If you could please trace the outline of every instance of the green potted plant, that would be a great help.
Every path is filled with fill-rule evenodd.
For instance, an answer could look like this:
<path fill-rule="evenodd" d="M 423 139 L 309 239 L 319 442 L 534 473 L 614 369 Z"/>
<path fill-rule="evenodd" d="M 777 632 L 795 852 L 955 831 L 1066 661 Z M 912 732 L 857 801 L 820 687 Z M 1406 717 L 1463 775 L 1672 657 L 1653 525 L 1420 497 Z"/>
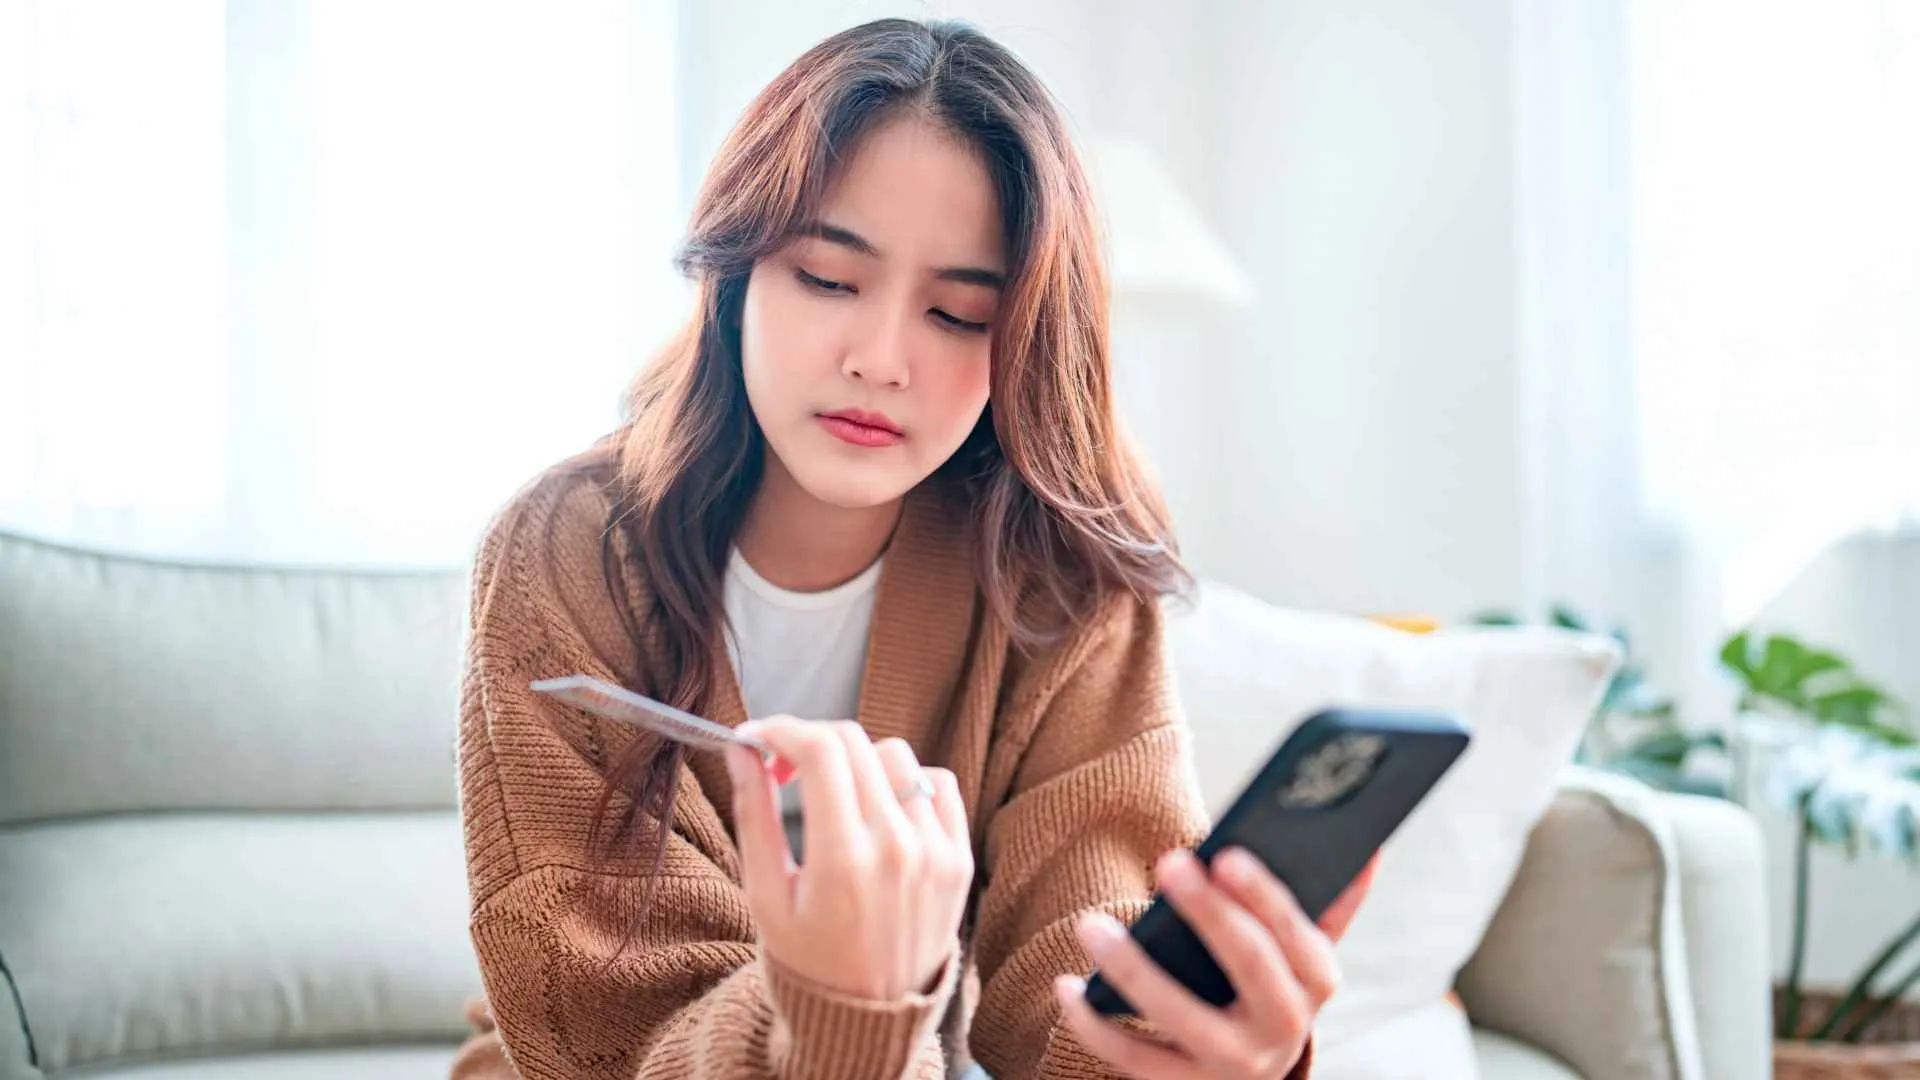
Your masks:
<path fill-rule="evenodd" d="M 1859 676 L 1842 657 L 1781 634 L 1758 640 L 1743 631 L 1725 642 L 1720 661 L 1742 687 L 1738 709 L 1741 741 L 1755 758 L 1759 783 L 1771 800 L 1794 815 L 1797 824 L 1791 942 L 1787 972 L 1775 995 L 1775 1075 L 1782 1080 L 1825 1078 L 1873 1078 L 1920 1075 L 1920 1006 L 1902 1000 L 1920 984 L 1920 906 L 1839 992 L 1813 991 L 1804 986 L 1811 850 L 1817 844 L 1838 847 L 1852 857 L 1870 854 L 1920 865 L 1920 751 L 1911 732 L 1893 722 L 1900 707 L 1885 691 Z"/>
<path fill-rule="evenodd" d="M 1678 722 L 1672 701 L 1652 689 L 1623 629 L 1603 630 L 1565 605 L 1555 605 L 1546 621 L 1562 629 L 1612 635 L 1628 653 L 1591 719 L 1575 760 L 1632 776 L 1662 790 L 1747 799 L 1746 761 L 1757 762 L 1758 788 L 1797 820 L 1791 945 L 1787 972 L 1775 993 L 1776 1080 L 1885 1080 L 1920 1077 L 1920 1005 L 1903 1000 L 1920 986 L 1920 907 L 1839 990 L 1810 989 L 1804 984 L 1812 847 L 1830 844 L 1849 854 L 1901 859 L 1920 868 L 1920 743 L 1901 722 L 1902 706 L 1837 654 L 1779 633 L 1760 639 L 1744 631 L 1732 635 L 1722 646 L 1719 660 L 1741 689 L 1732 732 L 1689 728 Z M 1493 611 L 1473 618 L 1480 625 L 1517 625 L 1522 621 L 1509 612 Z"/>

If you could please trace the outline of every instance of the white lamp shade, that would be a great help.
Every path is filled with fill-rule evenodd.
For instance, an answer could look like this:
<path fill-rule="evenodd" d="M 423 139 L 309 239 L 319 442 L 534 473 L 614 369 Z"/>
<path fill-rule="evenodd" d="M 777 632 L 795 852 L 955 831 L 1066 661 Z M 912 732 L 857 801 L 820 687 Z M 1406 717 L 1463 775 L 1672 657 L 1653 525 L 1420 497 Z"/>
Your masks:
<path fill-rule="evenodd" d="M 1113 289 L 1120 295 L 1156 294 L 1198 298 L 1237 305 L 1249 304 L 1255 293 L 1251 282 L 1193 204 L 1163 170 L 1143 143 L 1131 138 L 1095 137 L 1083 143 L 1098 203 L 1108 225 Z"/>

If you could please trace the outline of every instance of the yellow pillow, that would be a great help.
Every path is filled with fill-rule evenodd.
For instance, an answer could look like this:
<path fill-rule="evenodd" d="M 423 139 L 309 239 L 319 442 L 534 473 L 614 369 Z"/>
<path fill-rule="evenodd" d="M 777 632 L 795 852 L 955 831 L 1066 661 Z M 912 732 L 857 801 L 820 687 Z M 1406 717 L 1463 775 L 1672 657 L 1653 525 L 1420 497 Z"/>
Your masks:
<path fill-rule="evenodd" d="M 1370 617 L 1373 622 L 1411 633 L 1424 634 L 1433 632 L 1441 626 L 1440 620 L 1432 616 L 1417 614 L 1378 614 Z"/>

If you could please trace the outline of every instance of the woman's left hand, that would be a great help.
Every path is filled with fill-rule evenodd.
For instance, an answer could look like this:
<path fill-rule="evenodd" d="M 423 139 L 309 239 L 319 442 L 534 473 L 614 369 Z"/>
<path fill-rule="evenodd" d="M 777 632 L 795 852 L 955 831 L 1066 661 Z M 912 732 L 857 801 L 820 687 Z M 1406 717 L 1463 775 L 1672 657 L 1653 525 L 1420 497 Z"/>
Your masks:
<path fill-rule="evenodd" d="M 1305 916 L 1287 889 L 1255 857 L 1243 850 L 1222 851 L 1208 868 L 1184 848 L 1164 855 L 1155 870 L 1160 889 L 1212 953 L 1236 991 L 1236 1001 L 1221 1009 L 1198 998 L 1157 965 L 1116 920 L 1103 914 L 1087 914 L 1078 926 L 1080 940 L 1103 975 L 1163 1037 L 1152 1040 L 1094 1012 L 1084 999 L 1084 980 L 1066 975 L 1056 983 L 1065 1022 L 1086 1048 L 1129 1076 L 1146 1080 L 1279 1080 L 1288 1074 L 1302 1055 L 1319 1009 L 1335 992 L 1340 977 L 1332 943 L 1342 935 L 1370 886 L 1374 867 L 1372 862 L 1315 925 Z"/>

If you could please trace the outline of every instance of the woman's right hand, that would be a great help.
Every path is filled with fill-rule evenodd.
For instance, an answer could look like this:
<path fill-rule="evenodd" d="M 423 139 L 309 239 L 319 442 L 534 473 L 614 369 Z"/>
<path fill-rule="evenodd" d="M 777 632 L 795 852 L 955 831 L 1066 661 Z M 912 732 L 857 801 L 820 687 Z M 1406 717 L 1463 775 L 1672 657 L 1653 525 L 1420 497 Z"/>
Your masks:
<path fill-rule="evenodd" d="M 870 1000 L 889 1001 L 930 989 L 953 951 L 972 878 L 973 862 L 965 809 L 950 770 L 920 766 L 908 744 L 896 738 L 874 743 L 857 723 L 775 717 L 743 727 L 795 768 L 800 784 L 805 865 L 796 866 L 783 829 L 777 786 L 758 754 L 736 745 L 727 750 L 744 888 L 766 954 L 789 971 L 825 988 Z"/>

